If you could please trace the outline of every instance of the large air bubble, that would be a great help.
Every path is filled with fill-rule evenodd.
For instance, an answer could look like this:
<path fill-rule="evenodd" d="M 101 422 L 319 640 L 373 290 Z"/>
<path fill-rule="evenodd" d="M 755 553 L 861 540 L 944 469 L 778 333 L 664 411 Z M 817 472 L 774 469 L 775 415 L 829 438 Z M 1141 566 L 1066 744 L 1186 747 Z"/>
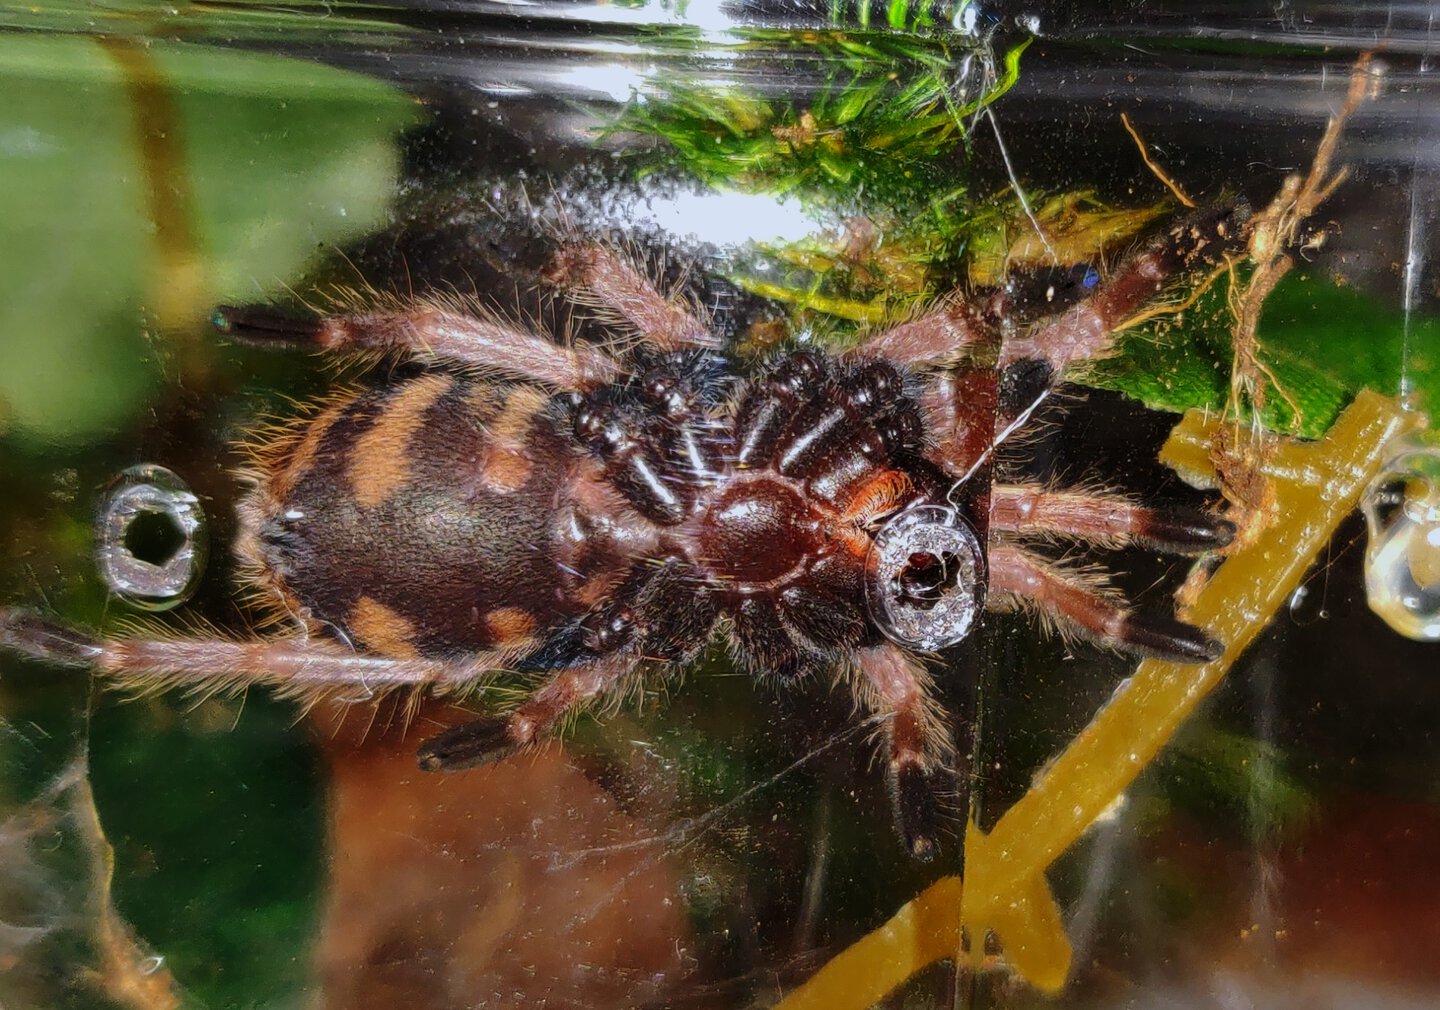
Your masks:
<path fill-rule="evenodd" d="M 899 513 L 877 533 L 870 549 L 867 583 L 867 604 L 872 617 L 888 638 L 910 649 L 933 650 L 956 644 L 969 635 L 984 605 L 985 568 L 982 547 L 971 525 L 953 508 L 924 504 Z"/>
<path fill-rule="evenodd" d="M 1440 446 L 1429 433 L 1408 436 L 1397 445 L 1398 452 L 1367 489 L 1362 505 L 1370 532 L 1365 564 L 1367 598 L 1371 609 L 1402 635 L 1421 641 L 1440 641 Z"/>
<path fill-rule="evenodd" d="M 112 487 L 97 521 L 97 561 L 101 577 L 110 590 L 135 606 L 156 611 L 172 608 L 192 595 L 204 566 L 207 542 L 205 519 L 197 498 L 176 474 L 157 465 L 141 464 L 123 472 Z"/>

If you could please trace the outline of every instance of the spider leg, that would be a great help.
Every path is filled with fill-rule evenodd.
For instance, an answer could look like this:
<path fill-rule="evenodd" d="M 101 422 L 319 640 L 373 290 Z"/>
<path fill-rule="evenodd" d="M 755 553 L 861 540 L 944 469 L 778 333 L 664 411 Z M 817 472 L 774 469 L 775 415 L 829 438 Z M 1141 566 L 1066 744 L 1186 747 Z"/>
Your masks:
<path fill-rule="evenodd" d="M 1150 302 L 1172 276 L 1198 262 L 1216 262 L 1226 250 L 1238 247 L 1243 239 L 1242 208 L 1227 203 L 1188 217 L 1123 262 L 1089 297 L 1040 325 L 1006 338 L 1000 352 L 1001 368 L 1024 360 L 1046 361 L 1056 378 L 1074 362 L 1102 358 L 1112 350 L 1116 329 Z"/>
<path fill-rule="evenodd" d="M 673 301 L 666 298 L 627 260 L 604 246 L 593 244 L 576 244 L 563 249 L 552 261 L 545 275 L 548 281 L 570 290 L 608 315 L 631 328 L 656 350 L 667 352 L 691 348 L 719 348 L 722 342 L 700 319 Z"/>
<path fill-rule="evenodd" d="M 1037 484 L 996 484 L 991 489 L 990 525 L 994 531 L 1024 534 L 1049 534 L 1082 539 L 1108 546 L 1139 544 L 1170 553 L 1197 553 L 1222 548 L 1232 541 L 1237 531 L 1233 523 L 1197 509 L 1174 507 L 1155 509 L 1138 505 L 1121 496 L 1049 489 Z"/>
<path fill-rule="evenodd" d="M 1152 615 L 1138 616 L 1074 572 L 1068 571 L 1014 544 L 993 545 L 989 555 L 989 587 L 993 598 L 1007 594 L 1034 607 L 1039 612 L 1098 641 L 1128 653 L 1182 663 L 1209 662 L 1222 653 L 1222 645 L 1199 628 L 1168 617 Z"/>
<path fill-rule="evenodd" d="M 968 477 L 994 447 L 997 416 L 999 408 L 999 386 L 993 369 L 961 367 L 926 376 L 918 400 L 934 445 L 930 454 L 951 477 Z"/>
<path fill-rule="evenodd" d="M 180 687 L 195 690 L 234 690 L 256 684 L 270 685 L 283 694 L 352 685 L 375 692 L 406 686 L 463 686 L 475 683 L 502 662 L 501 654 L 478 654 L 455 660 L 381 656 L 357 652 L 323 639 L 231 640 L 213 636 L 175 637 L 101 637 L 21 609 L 0 609 L 0 647 L 33 659 L 89 669 L 121 684 L 144 688 Z"/>
<path fill-rule="evenodd" d="M 973 305 L 952 294 L 930 309 L 911 319 L 871 334 L 862 342 L 845 353 L 847 357 L 878 358 L 909 367 L 951 364 L 988 342 L 998 340 L 998 332 Z"/>
<path fill-rule="evenodd" d="M 903 842 L 913 859 L 929 861 L 936 853 L 939 816 L 935 787 L 936 776 L 951 748 L 946 725 L 932 696 L 930 675 L 914 658 L 895 645 L 889 643 L 858 651 L 859 670 L 863 678 L 860 694 L 863 701 L 872 711 L 890 716 L 885 732 L 888 753 L 887 774 L 898 829 Z"/>
<path fill-rule="evenodd" d="M 683 663 L 694 657 L 708 640 L 716 616 L 710 597 L 687 586 L 696 576 L 686 565 L 672 558 L 669 562 L 644 562 L 637 564 L 626 584 L 607 602 L 594 609 L 574 626 L 568 642 L 561 642 L 550 658 L 573 663 L 557 670 L 508 715 L 484 716 L 446 731 L 421 746 L 418 756 L 421 768 L 427 771 L 452 771 L 481 766 L 509 756 L 547 735 L 564 717 L 612 690 L 643 661 Z M 678 608 L 673 601 L 689 597 L 689 605 Z M 543 664 L 547 656 L 542 652 L 536 659 Z"/>
<path fill-rule="evenodd" d="M 626 402 L 611 395 L 610 390 L 602 390 L 580 399 L 572 407 L 571 420 L 574 437 L 604 465 L 607 477 L 638 512 L 661 525 L 675 525 L 693 513 L 703 489 L 717 482 L 724 472 L 728 439 L 725 425 L 701 412 L 682 408 L 656 417 L 665 404 Z M 704 391 L 681 388 L 678 371 L 674 391 L 665 385 L 666 400 L 698 401 Z"/>
<path fill-rule="evenodd" d="M 418 753 L 420 767 L 427 771 L 455 771 L 482 766 L 508 757 L 540 738 L 567 714 L 609 690 L 633 667 L 633 657 L 615 654 L 587 664 L 558 671 L 509 715 L 480 717 L 442 733 L 423 744 Z"/>
<path fill-rule="evenodd" d="M 423 306 L 411 311 L 385 311 L 339 315 L 308 319 L 285 314 L 264 306 L 220 306 L 214 314 L 213 323 L 222 334 L 256 344 L 306 346 L 329 352 L 397 351 L 424 359 L 480 368 L 566 390 L 589 390 L 615 380 L 621 373 L 620 365 L 601 349 L 581 344 L 567 346 L 497 321 Z"/>

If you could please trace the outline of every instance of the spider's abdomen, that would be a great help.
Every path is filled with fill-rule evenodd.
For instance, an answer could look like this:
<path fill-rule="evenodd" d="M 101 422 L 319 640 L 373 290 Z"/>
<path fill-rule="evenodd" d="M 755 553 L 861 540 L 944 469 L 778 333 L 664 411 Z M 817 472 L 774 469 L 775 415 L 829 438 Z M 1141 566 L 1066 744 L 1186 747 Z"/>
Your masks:
<path fill-rule="evenodd" d="M 613 503 L 587 484 L 589 464 L 559 432 L 545 409 L 549 396 L 533 387 L 496 385 L 433 371 L 362 392 L 322 411 L 273 459 L 241 517 L 247 526 L 241 545 L 293 613 L 370 651 L 394 655 L 440 655 L 496 649 L 525 653 L 541 642 L 547 631 L 585 611 L 624 571 L 607 535 Z"/>

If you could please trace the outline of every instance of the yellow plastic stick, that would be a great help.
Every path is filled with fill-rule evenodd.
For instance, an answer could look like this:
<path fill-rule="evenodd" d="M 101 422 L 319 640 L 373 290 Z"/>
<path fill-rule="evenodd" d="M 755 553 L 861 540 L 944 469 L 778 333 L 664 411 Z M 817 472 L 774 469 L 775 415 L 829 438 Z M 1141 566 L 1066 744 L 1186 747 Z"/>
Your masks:
<path fill-rule="evenodd" d="M 857 1010 L 868 1007 L 933 962 L 956 956 L 960 945 L 958 908 L 962 897 L 962 878 L 951 876 L 940 879 L 899 910 L 890 920 L 833 958 L 799 988 L 778 1003 L 773 1010 Z"/>
<path fill-rule="evenodd" d="M 1142 661 L 1132 677 L 987 836 L 971 824 L 966 836 L 966 888 L 961 919 L 974 937 L 993 927 L 1015 893 L 1041 874 L 1124 792 L 1291 595 L 1341 520 L 1357 507 L 1361 495 L 1385 457 L 1387 443 L 1414 420 L 1384 396 L 1363 392 L 1320 442 L 1279 444 L 1262 468 L 1274 495 L 1276 522 L 1251 545 L 1236 552 L 1219 567 L 1186 617 L 1226 644 L 1222 657 L 1198 668 L 1154 659 Z M 1160 459 L 1181 472 L 1202 473 L 1209 469 L 1209 451 L 1215 427 L 1193 412 L 1173 431 Z M 1030 982 L 1047 989 L 1062 986 L 1069 963 L 1043 963 L 1036 966 L 1043 977 L 1032 977 L 1012 955 L 1016 944 L 1053 946 L 1053 939 L 1037 936 L 1022 922 L 1020 936 L 1002 937 L 1003 948 Z"/>
<path fill-rule="evenodd" d="M 1385 460 L 1386 444 L 1420 420 L 1378 394 L 1363 391 L 1320 442 L 1277 441 L 1262 467 L 1274 495 L 1276 521 L 1249 545 L 1229 556 L 1202 591 L 1186 617 L 1227 644 L 1222 657 L 1200 668 L 1148 659 L 987 836 L 970 824 L 965 845 L 966 884 L 945 877 L 902 908 L 889 923 L 833 958 L 814 978 L 778 1005 L 783 1010 L 822 1006 L 835 1010 L 866 1007 L 925 966 L 959 951 L 958 917 L 975 942 L 994 929 L 1011 966 L 1030 983 L 1049 992 L 1061 988 L 1069 971 L 1070 948 L 1043 873 L 1128 787 L 1288 599 L 1341 520 L 1355 508 L 1365 487 Z M 1208 453 L 1218 424 L 1193 411 L 1175 428 L 1160 457 L 1180 472 L 1203 477 L 1213 472 Z"/>

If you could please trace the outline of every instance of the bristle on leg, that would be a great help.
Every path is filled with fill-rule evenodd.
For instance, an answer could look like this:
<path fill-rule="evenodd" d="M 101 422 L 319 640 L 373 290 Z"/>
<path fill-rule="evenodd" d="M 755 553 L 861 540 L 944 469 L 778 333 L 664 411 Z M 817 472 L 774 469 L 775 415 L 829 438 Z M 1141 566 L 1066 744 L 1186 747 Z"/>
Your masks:
<path fill-rule="evenodd" d="M 1195 554 L 1222 549 L 1232 543 L 1237 531 L 1233 522 L 1197 509 L 1182 507 L 1149 508 L 1112 493 L 1048 488 L 1038 484 L 996 484 L 992 490 L 991 525 L 996 530 L 1026 536 L 1051 535 L 1116 546 L 1139 544 L 1170 553 Z"/>
<path fill-rule="evenodd" d="M 888 644 L 859 652 L 859 670 L 863 678 L 858 687 L 862 702 L 872 710 L 890 715 L 885 728 L 888 776 L 892 806 L 898 835 L 908 855 L 919 862 L 930 862 L 937 854 L 940 813 L 936 794 L 934 768 L 943 767 L 952 756 L 949 735 L 942 716 L 931 695 L 931 681 L 926 669 L 896 645 Z"/>
<path fill-rule="evenodd" d="M 1139 617 L 1105 591 L 1103 584 L 1078 572 L 1066 569 L 1013 544 L 994 547 L 990 556 L 991 589 L 994 594 L 1007 594 L 1035 608 L 1038 612 L 1103 644 L 1133 655 L 1158 658 L 1179 663 L 1203 663 L 1219 658 L 1224 646 L 1197 627 L 1166 617 Z"/>

